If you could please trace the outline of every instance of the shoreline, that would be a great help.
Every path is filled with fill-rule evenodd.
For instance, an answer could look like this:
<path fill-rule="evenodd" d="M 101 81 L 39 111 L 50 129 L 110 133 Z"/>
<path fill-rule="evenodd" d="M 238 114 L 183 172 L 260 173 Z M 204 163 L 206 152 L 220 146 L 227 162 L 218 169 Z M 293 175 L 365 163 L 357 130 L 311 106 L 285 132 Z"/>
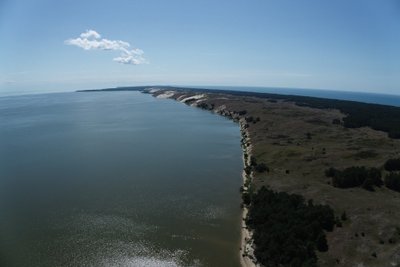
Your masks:
<path fill-rule="evenodd" d="M 252 232 L 249 230 L 245 220 L 246 220 L 248 212 L 248 208 L 243 203 L 240 226 L 241 225 L 240 249 L 239 251 L 240 263 L 242 267 L 255 267 L 260 266 L 255 263 L 253 259 L 255 259 L 253 246 L 252 241 Z M 242 158 L 244 167 L 248 166 L 249 162 L 249 158 L 251 155 L 251 147 L 250 140 L 248 136 L 248 132 L 246 130 L 244 126 L 244 122 L 241 120 L 239 120 L 239 125 L 242 138 L 241 144 L 243 152 Z M 242 185 L 243 190 L 246 190 L 245 186 L 247 181 L 251 182 L 252 176 L 247 174 L 243 169 L 242 176 Z"/>
<path fill-rule="evenodd" d="M 260 265 L 256 263 L 256 258 L 254 254 L 254 250 L 252 237 L 252 233 L 248 228 L 245 220 L 247 216 L 248 210 L 247 206 L 242 202 L 240 221 L 240 246 L 239 251 L 240 265 L 243 267 L 260 267 Z M 241 138 L 241 142 L 243 165 L 245 169 L 250 164 L 251 150 L 251 145 L 248 131 L 246 125 L 247 124 L 245 118 L 227 109 L 225 105 L 216 107 L 212 106 L 209 110 L 213 113 L 230 119 L 237 123 L 239 127 Z M 165 98 L 174 100 L 193 107 L 201 108 L 200 104 L 207 99 L 207 95 L 203 93 L 201 94 L 182 94 L 175 90 L 166 90 L 155 88 L 151 88 L 140 92 L 147 93 L 157 98 L 165 99 Z M 241 196 L 250 189 L 247 185 L 251 185 L 252 179 L 252 174 L 246 174 L 245 170 L 242 170 L 242 175 Z"/>
<path fill-rule="evenodd" d="M 239 251 L 240 265 L 243 267 L 260 267 L 254 254 L 254 246 L 252 236 L 252 231 L 247 227 L 246 221 L 248 209 L 242 200 L 240 228 L 241 226 L 240 237 L 240 247 Z M 246 119 L 232 111 L 228 110 L 225 105 L 217 107 L 213 107 L 209 110 L 215 114 L 231 119 L 238 124 L 241 137 L 241 142 L 243 166 L 245 168 L 250 165 L 250 158 L 252 155 L 252 147 L 250 140 L 249 133 L 246 126 Z M 241 196 L 248 191 L 253 179 L 252 172 L 248 175 L 243 169 L 242 174 Z M 176 100 L 186 104 L 184 100 L 186 99 L 193 98 L 197 101 L 188 105 L 198 108 L 202 108 L 198 105 L 204 100 L 205 94 L 200 95 L 196 95 L 186 98 L 182 101 L 180 96 Z"/>
<path fill-rule="evenodd" d="M 246 223 L 247 213 L 248 215 L 248 208 L 242 201 L 242 208 L 240 226 L 241 227 L 240 240 L 240 247 L 239 251 L 240 265 L 243 267 L 259 267 L 261 266 L 255 262 L 257 262 L 256 258 L 254 254 L 254 249 L 253 245 L 252 232 L 248 227 Z M 239 127 L 241 136 L 241 142 L 243 166 L 245 168 L 250 165 L 250 158 L 252 155 L 252 146 L 250 140 L 249 133 L 246 126 L 246 122 L 245 118 L 239 115 L 234 112 L 227 109 L 225 105 L 217 107 L 213 107 L 209 110 L 213 113 L 230 119 L 237 123 Z M 242 172 L 242 177 L 241 196 L 248 191 L 253 179 L 252 173 L 248 174 L 247 175 L 244 169 Z M 196 101 L 189 105 L 195 107 L 200 108 L 202 107 L 197 106 L 202 103 L 202 99 L 196 97 Z M 180 101 L 180 97 L 176 100 Z M 194 96 L 200 96 L 199 94 Z M 185 101 L 181 101 L 181 102 L 185 103 Z M 203 97 L 205 95 L 200 95 Z"/>
<path fill-rule="evenodd" d="M 261 267 L 257 262 L 254 252 L 252 233 L 247 226 L 246 221 L 248 210 L 247 206 L 242 201 L 240 225 L 241 229 L 240 234 L 240 247 L 239 251 L 240 265 L 243 267 Z M 217 115 L 225 117 L 232 120 L 238 124 L 241 137 L 241 142 L 243 165 L 244 169 L 250 164 L 251 150 L 252 146 L 250 142 L 249 133 L 246 126 L 247 124 L 245 118 L 241 116 L 233 111 L 227 109 L 226 105 L 216 106 L 218 107 L 213 106 L 208 110 Z M 155 88 L 151 88 L 142 92 L 151 94 L 154 97 L 164 99 L 171 99 L 196 108 L 202 108 L 201 104 L 207 99 L 207 95 L 203 93 L 198 94 L 188 93 L 190 94 L 180 92 L 175 90 L 166 90 Z M 249 190 L 249 186 L 252 182 L 252 172 L 248 175 L 243 169 L 242 174 L 241 196 Z"/>

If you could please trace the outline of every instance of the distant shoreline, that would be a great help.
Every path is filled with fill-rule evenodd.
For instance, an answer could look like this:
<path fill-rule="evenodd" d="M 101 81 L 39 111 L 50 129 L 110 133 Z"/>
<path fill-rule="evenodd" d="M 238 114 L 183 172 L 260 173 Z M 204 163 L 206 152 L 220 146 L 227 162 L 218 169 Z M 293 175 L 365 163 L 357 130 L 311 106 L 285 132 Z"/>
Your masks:
<path fill-rule="evenodd" d="M 369 104 L 374 104 L 392 106 L 400 106 L 400 95 L 376 93 L 370 92 L 362 93 L 364 92 L 341 91 L 317 89 L 293 88 L 287 88 L 281 87 L 277 88 L 273 87 L 257 87 L 235 86 L 204 86 L 206 87 L 196 86 L 192 87 L 188 86 L 134 86 L 132 87 L 120 87 L 100 89 L 96 89 L 78 90 L 77 92 L 113 91 L 141 91 L 147 88 L 154 87 L 167 89 L 186 90 L 204 90 L 211 93 L 226 92 L 232 92 L 253 93 L 274 95 L 278 95 L 282 97 L 292 96 L 297 97 L 295 96 L 318 98 L 345 101 L 352 101 Z"/>

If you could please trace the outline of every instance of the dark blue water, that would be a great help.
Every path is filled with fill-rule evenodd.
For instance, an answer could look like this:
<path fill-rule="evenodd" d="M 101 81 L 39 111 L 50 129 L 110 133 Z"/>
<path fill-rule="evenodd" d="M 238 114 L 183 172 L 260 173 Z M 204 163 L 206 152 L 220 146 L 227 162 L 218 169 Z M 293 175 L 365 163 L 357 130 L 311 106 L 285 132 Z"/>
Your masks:
<path fill-rule="evenodd" d="M 186 266 L 239 266 L 240 208 L 240 193 L 242 164 L 239 127 L 231 121 L 199 109 L 192 108 L 175 101 L 155 98 L 149 95 L 133 92 L 75 93 L 43 94 L 0 98 L 0 266 Z"/>
<path fill-rule="evenodd" d="M 400 95 L 395 95 L 374 93 L 354 92 L 345 91 L 325 90 L 308 89 L 292 88 L 285 88 L 263 87 L 253 87 L 231 86 L 189 86 L 187 87 L 198 88 L 210 89 L 229 90 L 240 91 L 253 92 L 268 93 L 290 95 L 295 95 L 316 97 L 332 99 L 347 100 L 369 103 L 383 104 L 384 105 L 400 106 Z M 400 94 L 400 87 L 399 92 Z"/>

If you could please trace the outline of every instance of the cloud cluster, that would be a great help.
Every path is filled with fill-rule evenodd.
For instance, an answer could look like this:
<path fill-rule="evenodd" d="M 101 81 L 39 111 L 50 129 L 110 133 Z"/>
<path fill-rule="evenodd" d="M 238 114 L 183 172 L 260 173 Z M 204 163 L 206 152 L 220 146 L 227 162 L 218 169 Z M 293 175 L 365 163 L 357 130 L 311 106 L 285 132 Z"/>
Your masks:
<path fill-rule="evenodd" d="M 100 34 L 93 30 L 88 30 L 85 32 L 80 34 L 80 37 L 73 39 L 69 39 L 65 41 L 65 44 L 70 45 L 74 45 L 82 48 L 86 50 L 111 50 L 120 51 L 120 56 L 113 59 L 115 61 L 119 63 L 136 65 L 143 64 L 147 62 L 143 56 L 144 52 L 140 49 L 136 48 L 131 48 L 129 43 L 119 40 L 112 40 L 101 38 Z"/>

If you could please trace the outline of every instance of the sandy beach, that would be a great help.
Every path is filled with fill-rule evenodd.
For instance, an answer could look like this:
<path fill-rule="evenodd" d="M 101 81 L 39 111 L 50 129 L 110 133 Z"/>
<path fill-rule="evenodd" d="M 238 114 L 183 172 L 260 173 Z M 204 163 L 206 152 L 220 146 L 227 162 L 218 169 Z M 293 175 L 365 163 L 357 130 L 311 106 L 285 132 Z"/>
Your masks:
<path fill-rule="evenodd" d="M 252 244 L 252 233 L 248 228 L 245 220 L 247 216 L 248 210 L 246 206 L 243 206 L 242 210 L 241 223 L 241 239 L 239 255 L 240 257 L 241 266 L 246 267 L 255 267 L 260 265 L 254 263 L 253 259 L 255 259 L 254 254 L 254 250 Z M 245 122 L 243 121 L 239 121 L 240 129 L 242 137 L 245 140 L 242 144 L 243 152 L 243 163 L 245 167 L 247 165 L 251 154 L 251 146 L 249 142 L 248 134 L 244 126 Z M 247 179 L 251 179 L 251 176 L 248 176 L 243 170 L 242 174 L 243 180 L 243 187 L 245 186 Z M 247 159 L 244 155 L 247 154 Z"/>
<path fill-rule="evenodd" d="M 240 256 L 240 260 L 241 266 L 246 267 L 254 267 L 258 266 L 258 265 L 254 263 L 252 259 L 247 255 L 244 253 L 249 250 L 253 251 L 252 247 L 248 243 L 251 239 L 251 234 L 249 230 L 247 228 L 246 224 L 244 220 L 246 218 L 248 210 L 247 208 L 243 208 L 242 216 L 241 229 L 241 241 Z"/>

